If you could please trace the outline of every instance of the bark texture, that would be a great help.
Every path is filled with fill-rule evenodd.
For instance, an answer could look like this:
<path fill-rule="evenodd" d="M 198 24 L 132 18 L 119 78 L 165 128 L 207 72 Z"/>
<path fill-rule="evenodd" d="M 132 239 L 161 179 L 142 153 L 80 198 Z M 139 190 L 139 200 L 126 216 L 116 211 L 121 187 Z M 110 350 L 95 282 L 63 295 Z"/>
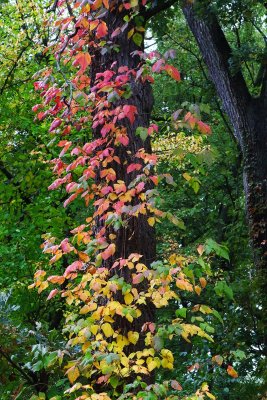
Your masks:
<path fill-rule="evenodd" d="M 129 139 L 129 146 L 115 146 L 115 151 L 114 156 L 119 157 L 121 164 L 115 162 L 110 166 L 115 170 L 117 179 L 125 182 L 126 186 L 140 174 L 140 171 L 137 172 L 127 173 L 127 166 L 131 163 L 140 163 L 140 159 L 134 156 L 137 151 L 144 148 L 146 152 L 151 153 L 150 139 L 148 138 L 144 141 L 135 133 L 137 127 L 148 127 L 153 105 L 153 98 L 151 86 L 148 82 L 144 84 L 138 80 L 132 79 L 130 83 L 132 94 L 129 99 L 122 99 L 114 103 L 114 107 L 126 104 L 135 106 L 138 112 L 132 125 L 126 117 L 119 123 L 126 128 Z M 91 75 L 91 84 L 94 85 L 96 74 L 111 69 L 112 64 L 117 63 L 116 68 L 126 66 L 130 69 L 136 69 L 140 63 L 140 57 L 131 53 L 135 51 L 143 51 L 143 44 L 139 47 L 133 40 L 127 38 L 127 34 L 134 26 L 130 23 L 123 33 L 112 39 L 111 36 L 117 27 L 121 27 L 125 24 L 123 18 L 127 12 L 118 12 L 118 7 L 120 0 L 110 10 L 105 18 L 108 28 L 108 32 L 109 40 L 119 47 L 119 51 L 112 50 L 104 54 L 97 51 L 95 52 Z M 140 215 L 137 217 L 132 217 L 127 223 L 127 225 L 116 232 L 116 254 L 112 257 L 103 263 L 109 269 L 117 258 L 126 258 L 132 253 L 138 253 L 142 255 L 140 262 L 145 264 L 149 268 L 156 256 L 156 249 L 155 230 L 147 222 L 149 215 Z M 140 333 L 145 322 L 154 321 L 154 306 L 148 303 L 139 307 L 142 312 L 141 317 L 130 323 L 124 318 L 117 316 L 116 327 L 123 334 L 130 330 L 136 331 Z M 126 282 L 131 282 L 132 271 L 127 268 L 113 269 L 113 273 L 123 277 Z M 144 348 L 144 341 L 139 340 L 138 344 L 133 347 L 135 352 Z M 149 377 L 145 377 L 148 383 L 153 382 L 153 373 Z M 137 200 L 133 198 L 131 206 L 137 204 Z M 97 128 L 95 132 L 95 137 L 100 137 Z M 98 228 L 101 228 L 101 222 L 97 221 Z M 140 283 L 139 292 L 143 289 Z M 119 297 L 118 300 L 123 302 L 123 299 Z M 134 351 L 130 348 L 128 352 Z M 98 183 L 101 181 L 97 178 Z"/>
<path fill-rule="evenodd" d="M 266 285 L 267 253 L 267 117 L 266 113 L 267 107 L 266 79 L 263 80 L 261 95 L 257 98 L 253 98 L 250 94 L 241 71 L 232 74 L 228 64 L 232 53 L 230 47 L 215 15 L 209 14 L 204 17 L 197 15 L 192 4 L 185 3 L 183 7 L 183 12 L 190 28 L 197 42 L 209 72 L 212 81 L 222 102 L 225 111 L 228 115 L 234 130 L 234 135 L 241 149 L 243 157 L 244 185 L 251 241 L 255 257 L 255 264 L 263 277 Z"/>

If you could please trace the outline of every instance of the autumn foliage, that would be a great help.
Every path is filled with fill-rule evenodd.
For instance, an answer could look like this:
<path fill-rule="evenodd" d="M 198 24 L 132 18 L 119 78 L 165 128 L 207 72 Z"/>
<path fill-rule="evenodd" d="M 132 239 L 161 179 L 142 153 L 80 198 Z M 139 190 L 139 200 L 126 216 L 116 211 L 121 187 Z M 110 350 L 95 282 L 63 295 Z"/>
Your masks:
<path fill-rule="evenodd" d="M 203 250 L 188 258 L 175 254 L 164 260 L 147 260 L 133 240 L 141 223 L 148 235 L 154 236 L 154 226 L 165 217 L 178 224 L 177 218 L 160 210 L 157 187 L 162 181 L 173 184 L 171 175 L 157 175 L 157 156 L 151 152 L 150 139 L 159 128 L 152 122 L 145 126 L 140 125 L 140 110 L 134 100 L 135 84 L 149 89 L 157 73 L 166 73 L 176 82 L 180 82 L 180 74 L 167 58 L 173 58 L 171 53 L 163 57 L 156 52 L 145 53 L 143 47 L 145 20 L 139 17 L 153 5 L 147 0 L 116 1 L 100 0 L 69 3 L 61 0 L 55 2 L 56 20 L 53 15 L 45 24 L 53 24 L 56 39 L 46 51 L 55 54 L 55 68 L 48 68 L 39 72 L 35 87 L 40 93 L 43 102 L 33 107 L 39 120 L 51 119 L 50 131 L 59 150 L 59 156 L 52 160 L 56 180 L 49 186 L 50 190 L 63 186 L 67 194 L 63 207 L 69 206 L 75 199 L 82 199 L 87 216 L 82 224 L 74 228 L 64 240 L 58 243 L 56 238 L 46 235 L 43 250 L 50 255 L 50 267 L 36 272 L 34 285 L 40 293 L 49 288 L 48 300 L 56 296 L 65 301 L 66 327 L 71 357 L 66 356 L 65 370 L 71 385 L 64 394 L 80 400 L 141 399 L 178 399 L 183 385 L 174 380 L 159 385 L 155 380 L 155 374 L 162 369 L 171 370 L 176 366 L 170 343 L 179 339 L 189 342 L 192 336 L 198 335 L 205 340 L 213 341 L 209 333 L 197 324 L 185 322 L 179 294 L 186 291 L 198 297 L 205 288 L 211 271 Z M 155 309 L 167 307 L 171 302 L 178 309 L 168 324 L 158 324 L 155 315 Z M 188 112 L 182 122 L 196 126 L 202 134 L 210 134 L 210 128 Z M 134 51 L 128 55 L 133 61 L 131 65 L 120 56 L 120 36 L 133 45 Z M 194 315 L 218 316 L 212 308 L 202 304 L 196 304 L 187 310 Z M 191 399 L 213 398 L 206 382 Z M 63 258 L 67 264 L 63 271 L 58 267 Z M 111 24 L 116 15 L 116 26 Z"/>

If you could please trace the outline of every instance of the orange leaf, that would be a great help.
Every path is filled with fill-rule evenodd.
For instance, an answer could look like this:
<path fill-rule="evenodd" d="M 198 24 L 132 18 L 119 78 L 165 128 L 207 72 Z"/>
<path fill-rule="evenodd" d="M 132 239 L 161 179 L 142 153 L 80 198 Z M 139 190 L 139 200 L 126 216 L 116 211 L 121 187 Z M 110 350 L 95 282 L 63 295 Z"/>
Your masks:
<path fill-rule="evenodd" d="M 89 261 L 89 257 L 86 253 L 82 252 L 78 252 L 79 258 L 80 260 L 84 262 L 88 262 Z"/>
<path fill-rule="evenodd" d="M 197 293 L 199 296 L 202 290 L 201 287 L 200 288 L 197 284 L 194 288 L 196 293 Z"/>
<path fill-rule="evenodd" d="M 92 10 L 95 10 L 101 7 L 102 5 L 102 0 L 95 0 L 93 4 L 92 5 Z"/>
<path fill-rule="evenodd" d="M 201 277 L 202 278 L 199 278 L 200 283 L 202 288 L 205 288 L 207 284 L 207 282 L 205 278 Z"/>
<path fill-rule="evenodd" d="M 61 276 L 51 276 L 46 279 L 50 282 L 54 284 L 59 283 L 57 284 L 61 284 L 65 281 L 65 277 Z"/>
<path fill-rule="evenodd" d="M 181 80 L 180 73 L 174 66 L 168 64 L 166 65 L 165 65 L 164 69 L 174 80 L 179 81 Z"/>
<path fill-rule="evenodd" d="M 82 52 L 77 54 L 73 63 L 74 67 L 75 66 L 79 65 L 82 72 L 84 72 L 87 67 L 91 64 L 91 57 L 89 53 L 82 53 Z"/>
<path fill-rule="evenodd" d="M 204 250 L 205 250 L 203 245 L 201 244 L 197 247 L 197 251 L 201 257 L 202 253 L 203 255 Z"/>
<path fill-rule="evenodd" d="M 175 390 L 179 390 L 179 391 L 183 390 L 181 385 L 180 385 L 178 381 L 174 380 L 171 380 L 171 387 Z"/>
<path fill-rule="evenodd" d="M 228 365 L 227 370 L 228 375 L 229 375 L 233 378 L 237 378 L 238 376 L 238 374 L 235 370 L 231 365 Z"/>

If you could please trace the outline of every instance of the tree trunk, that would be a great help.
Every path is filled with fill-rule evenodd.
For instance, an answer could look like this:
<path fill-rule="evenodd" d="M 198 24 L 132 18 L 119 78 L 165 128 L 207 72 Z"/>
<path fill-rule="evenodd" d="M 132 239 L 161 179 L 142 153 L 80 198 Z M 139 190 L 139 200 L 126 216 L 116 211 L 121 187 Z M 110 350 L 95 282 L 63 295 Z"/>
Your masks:
<path fill-rule="evenodd" d="M 265 73 L 261 90 L 261 95 L 257 98 L 253 98 L 250 94 L 240 70 L 233 75 L 229 68 L 229 60 L 232 55 L 230 47 L 215 15 L 209 14 L 204 17 L 197 16 L 192 5 L 187 3 L 183 8 L 184 15 L 201 51 L 204 60 L 208 68 L 209 74 L 234 129 L 234 135 L 241 149 L 243 158 L 243 180 L 246 203 L 246 209 L 249 225 L 250 241 L 253 249 L 255 270 L 252 272 L 257 289 L 254 293 L 257 297 L 257 305 L 264 313 L 260 316 L 262 327 L 266 326 L 266 316 L 263 311 L 267 308 L 266 300 L 267 278 L 267 113 L 267 64 L 265 68 Z M 263 338 L 264 353 L 267 353 L 267 337 Z"/>
<path fill-rule="evenodd" d="M 253 247 L 256 265 L 261 274 L 266 274 L 267 264 L 267 145 L 267 119 L 266 114 L 267 98 L 266 87 L 262 87 L 262 92 L 260 98 L 252 98 L 248 90 L 241 71 L 232 74 L 229 68 L 229 60 L 232 55 L 231 49 L 219 24 L 215 15 L 209 14 L 204 17 L 197 16 L 193 6 L 188 4 L 182 8 L 189 26 L 197 42 L 215 87 L 234 129 L 234 134 L 243 154 L 243 164 L 244 186 L 251 243 Z"/>
<path fill-rule="evenodd" d="M 126 117 L 121 121 L 117 122 L 117 125 L 126 127 L 129 140 L 129 144 L 126 146 L 122 145 L 114 146 L 114 155 L 120 159 L 120 165 L 115 162 L 110 166 L 116 171 L 116 181 L 120 180 L 125 182 L 126 188 L 141 172 L 136 171 L 127 174 L 127 166 L 132 163 L 140 163 L 140 159 L 135 158 L 135 154 L 141 149 L 144 149 L 147 153 L 151 153 L 151 146 L 149 137 L 144 141 L 135 133 L 137 127 L 148 127 L 153 105 L 153 97 L 150 82 L 143 83 L 139 80 L 132 78 L 130 82 L 132 95 L 129 99 L 120 99 L 113 104 L 114 108 L 123 105 L 132 105 L 136 107 L 138 112 L 132 125 Z M 94 86 L 97 73 L 107 71 L 112 69 L 112 65 L 116 63 L 116 68 L 127 66 L 130 69 L 137 69 L 140 64 L 140 57 L 137 55 L 133 56 L 132 52 L 137 51 L 144 51 L 143 44 L 139 47 L 132 39 L 128 39 L 127 35 L 134 25 L 130 22 L 128 27 L 119 35 L 114 38 L 110 37 L 116 28 L 122 27 L 125 23 L 123 19 L 127 12 L 117 12 L 120 1 L 116 6 L 110 10 L 105 18 L 108 28 L 108 40 L 119 47 L 119 51 L 112 50 L 103 55 L 98 49 L 94 54 L 91 71 L 91 85 Z M 116 233 L 116 251 L 115 255 L 102 263 L 106 267 L 111 268 L 115 260 L 119 258 L 128 258 L 130 254 L 137 253 L 142 255 L 140 262 L 144 264 L 149 268 L 151 263 L 155 261 L 156 251 L 155 230 L 147 222 L 149 215 L 141 215 L 140 213 L 138 217 L 133 217 L 128 221 L 126 226 L 119 229 Z M 131 324 L 124 318 L 118 316 L 114 328 L 127 335 L 128 330 L 136 331 L 140 333 L 145 322 L 149 322 L 154 320 L 154 305 L 148 303 L 139 307 L 142 312 L 141 317 L 134 319 Z M 125 281 L 131 283 L 132 271 L 127 268 L 114 268 L 111 272 L 124 278 Z M 143 350 L 144 346 L 144 341 L 141 334 L 140 339 L 134 347 L 134 351 Z M 96 138 L 100 137 L 99 128 L 95 128 L 94 134 Z M 153 373 L 146 378 L 147 382 L 153 380 Z M 136 205 L 138 201 L 134 197 L 130 205 Z M 97 221 L 97 229 L 101 229 L 103 223 Z M 97 183 L 101 183 L 101 178 L 97 177 Z M 133 352 L 129 345 L 128 352 Z M 119 297 L 118 300 L 123 302 L 123 299 Z M 141 286 L 138 290 L 142 290 Z"/>

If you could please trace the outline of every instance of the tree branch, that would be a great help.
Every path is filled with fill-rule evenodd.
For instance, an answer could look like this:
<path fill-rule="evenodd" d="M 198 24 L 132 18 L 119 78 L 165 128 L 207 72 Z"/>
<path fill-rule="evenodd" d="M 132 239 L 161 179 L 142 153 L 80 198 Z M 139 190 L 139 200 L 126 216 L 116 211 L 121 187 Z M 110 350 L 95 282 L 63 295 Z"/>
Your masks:
<path fill-rule="evenodd" d="M 18 365 L 3 351 L 1 347 L 0 348 L 0 353 L 13 367 L 15 369 L 26 379 L 26 381 L 32 385 L 34 382 L 31 378 L 31 377 L 27 375 L 28 374 L 24 372 L 22 368 Z"/>
<path fill-rule="evenodd" d="M 153 6 L 148 10 L 144 13 L 144 17 L 146 21 L 150 19 L 152 17 L 156 15 L 161 12 L 166 10 L 176 3 L 177 3 L 177 0 L 161 0 L 163 1 L 159 4 L 155 6 Z"/>
<path fill-rule="evenodd" d="M 19 62 L 24 53 L 30 45 L 32 43 L 28 43 L 27 45 L 23 47 L 18 55 L 16 60 L 14 61 L 13 65 L 10 69 L 0 90 L 0 95 L 2 95 L 5 89 L 12 74 L 18 65 Z"/>
<path fill-rule="evenodd" d="M 52 6 L 52 7 L 47 10 L 47 13 L 54 12 L 55 12 L 58 5 L 58 1 L 60 0 L 55 0 Z"/>
<path fill-rule="evenodd" d="M 13 179 L 13 175 L 6 169 L 1 159 L 0 161 L 0 170 L 9 180 Z"/>

